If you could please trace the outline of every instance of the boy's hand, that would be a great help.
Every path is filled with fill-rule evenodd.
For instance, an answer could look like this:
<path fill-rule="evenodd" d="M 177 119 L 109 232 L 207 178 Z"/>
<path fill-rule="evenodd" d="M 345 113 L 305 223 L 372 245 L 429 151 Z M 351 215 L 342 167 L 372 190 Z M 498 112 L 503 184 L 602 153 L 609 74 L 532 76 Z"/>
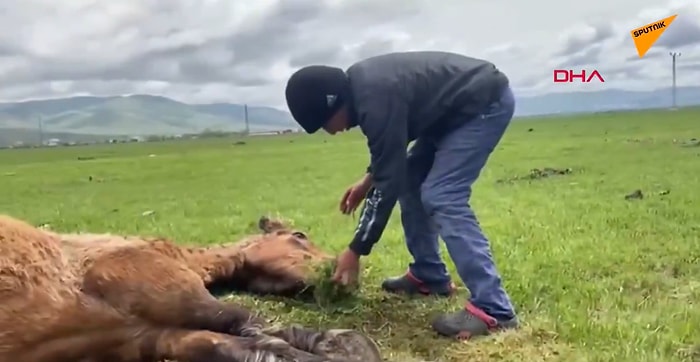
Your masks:
<path fill-rule="evenodd" d="M 337 283 L 347 286 L 356 284 L 358 281 L 359 270 L 360 266 L 359 255 L 349 249 L 347 249 L 337 257 L 335 271 L 332 280 Z"/>
<path fill-rule="evenodd" d="M 341 199 L 339 207 L 340 211 L 344 214 L 349 214 L 355 211 L 355 210 L 366 196 L 371 186 L 371 179 L 367 176 L 362 179 L 349 187 L 344 194 Z"/>

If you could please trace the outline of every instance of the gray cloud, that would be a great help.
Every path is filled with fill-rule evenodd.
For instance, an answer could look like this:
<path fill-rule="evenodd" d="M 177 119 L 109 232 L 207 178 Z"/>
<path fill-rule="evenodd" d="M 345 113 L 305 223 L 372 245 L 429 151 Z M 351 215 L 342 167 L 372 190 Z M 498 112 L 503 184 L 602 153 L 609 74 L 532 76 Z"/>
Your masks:
<path fill-rule="evenodd" d="M 332 45 L 327 47 L 314 49 L 309 50 L 303 53 L 297 54 L 291 57 L 289 61 L 290 66 L 295 67 L 300 67 L 313 64 L 335 64 L 340 58 L 343 51 L 342 46 L 338 45 Z"/>
<path fill-rule="evenodd" d="M 609 68 L 601 68 L 600 71 L 603 74 L 606 81 L 613 80 L 620 80 L 624 81 L 626 79 L 643 78 L 646 76 L 641 68 L 635 67 L 611 67 Z"/>
<path fill-rule="evenodd" d="M 587 47 L 583 50 L 572 54 L 566 57 L 564 61 L 559 64 L 558 68 L 571 67 L 577 67 L 595 64 L 599 63 L 603 48 L 600 43 L 596 43 L 592 45 Z"/>
<path fill-rule="evenodd" d="M 625 60 L 630 62 L 637 61 L 657 59 L 668 56 L 668 52 L 667 51 L 652 47 L 644 56 L 640 58 L 636 53 L 633 55 L 628 56 Z"/>
<path fill-rule="evenodd" d="M 83 0 L 79 2 L 51 3 L 44 0 L 9 0 L 0 16 L 0 100 L 80 94 L 154 93 L 186 101 L 227 101 L 260 103 L 282 107 L 282 89 L 287 76 L 296 68 L 309 64 L 330 64 L 344 67 L 359 59 L 394 50 L 437 49 L 451 50 L 491 60 L 507 73 L 515 87 L 524 91 L 551 90 L 551 70 L 558 65 L 607 69 L 624 68 L 626 60 L 635 53 L 628 34 L 629 5 L 644 6 L 658 4 L 658 0 L 619 0 L 593 0 L 588 4 L 563 4 L 554 0 L 535 0 L 537 4 L 582 15 L 585 19 L 602 18 L 597 22 L 576 25 L 565 19 L 551 19 L 532 4 L 514 3 L 510 13 L 503 13 L 497 3 L 476 3 L 448 0 L 440 8 L 425 0 L 404 1 L 394 0 L 261 0 L 257 2 L 230 0 L 193 1 L 189 0 L 125 0 L 114 2 Z M 652 49 L 641 64 L 648 68 L 667 69 L 666 49 L 660 46 Z M 671 30 L 692 34 L 693 24 L 684 24 L 680 15 L 659 42 L 674 47 L 679 41 Z M 634 70 L 620 70 L 609 77 L 635 77 Z M 692 45 L 686 45 L 682 52 L 692 53 Z M 571 34 L 557 41 L 558 34 Z M 688 10 L 699 6 L 689 2 Z"/>
<path fill-rule="evenodd" d="M 677 69 L 681 70 L 682 71 L 688 71 L 695 72 L 700 71 L 700 62 L 695 62 L 697 63 L 682 63 L 677 65 Z"/>
<path fill-rule="evenodd" d="M 353 47 L 347 48 L 338 43 L 334 44 L 329 44 L 324 47 L 315 48 L 311 47 L 293 56 L 289 60 L 289 65 L 294 68 L 300 67 L 313 64 L 321 64 L 340 65 L 355 60 L 362 59 L 388 52 L 399 50 L 396 39 L 378 37 L 365 40 L 359 45 Z"/>
<path fill-rule="evenodd" d="M 675 49 L 691 45 L 700 44 L 700 18 L 688 13 L 680 13 L 674 21 L 661 36 L 654 45 L 660 47 L 668 49 Z"/>
<path fill-rule="evenodd" d="M 372 16 L 361 18 L 362 12 L 355 2 L 346 3 L 333 7 L 328 2 L 311 0 L 278 1 L 251 21 L 244 22 L 236 29 L 220 34 L 212 32 L 199 39 L 200 32 L 190 30 L 187 23 L 165 22 L 161 25 L 156 24 L 166 15 L 184 10 L 172 3 L 150 2 L 147 11 L 160 14 L 161 18 L 147 19 L 147 23 L 135 21 L 132 17 L 124 22 L 127 28 L 117 32 L 127 38 L 138 38 L 140 45 L 116 61 L 89 61 L 73 56 L 44 55 L 26 48 L 21 50 L 25 59 L 25 63 L 0 77 L 4 82 L 21 83 L 54 80 L 126 80 L 137 81 L 148 80 L 197 84 L 213 82 L 232 82 L 243 86 L 262 85 L 275 80 L 267 70 L 278 62 L 286 62 L 293 67 L 312 62 L 333 64 L 343 61 L 343 55 L 364 56 L 392 50 L 392 39 L 369 39 L 361 43 L 356 52 L 344 53 L 342 41 L 345 34 L 333 32 L 316 34 L 307 31 L 314 27 L 328 31 L 330 23 L 326 20 L 340 17 L 353 19 L 358 26 L 370 20 Z M 397 7 L 402 10 L 390 17 L 413 14 L 415 9 L 411 6 Z M 378 10 L 398 5 L 397 1 L 391 0 L 383 3 Z M 2 47 L 0 54 L 11 52 Z M 135 25 L 132 31 L 128 31 L 129 24 Z"/>
<path fill-rule="evenodd" d="M 602 42 L 613 37 L 615 34 L 614 29 L 610 23 L 595 23 L 587 25 L 593 30 L 582 34 L 579 32 L 572 33 L 565 38 L 562 49 L 557 52 L 556 55 L 563 56 L 570 56 L 577 53 L 586 52 L 591 55 L 596 52 L 590 53 L 590 48 L 596 48 Z"/>
<path fill-rule="evenodd" d="M 0 42 L 0 57 L 3 57 L 10 56 L 17 53 L 18 49 L 11 44 L 1 44 Z"/>
<path fill-rule="evenodd" d="M 355 58 L 359 59 L 372 57 L 383 53 L 397 50 L 396 42 L 392 39 L 386 39 L 378 38 L 376 39 L 371 39 L 364 43 L 356 49 L 355 54 Z"/>
<path fill-rule="evenodd" d="M 151 80 L 172 82 L 177 81 L 193 84 L 220 81 L 240 82 L 246 84 L 260 84 L 266 82 L 265 69 L 278 59 L 281 50 L 286 51 L 300 45 L 300 31 L 305 23 L 325 15 L 329 9 L 322 1 L 296 0 L 292 2 L 283 1 L 265 13 L 258 21 L 244 25 L 237 32 L 201 40 L 186 36 L 186 24 L 167 23 L 158 30 L 150 29 L 155 34 L 149 34 L 148 27 L 140 28 L 137 33 L 147 41 L 143 50 L 119 63 L 87 63 L 81 59 L 64 59 L 28 53 L 27 58 L 33 64 L 24 71 L 9 75 L 9 80 L 17 82 L 43 80 L 84 80 L 91 79 L 114 80 Z M 155 7 L 149 10 L 167 14 L 177 10 L 174 6 L 155 2 Z M 244 67 L 244 73 L 236 67 Z M 191 41 L 178 41 L 187 38 Z"/>

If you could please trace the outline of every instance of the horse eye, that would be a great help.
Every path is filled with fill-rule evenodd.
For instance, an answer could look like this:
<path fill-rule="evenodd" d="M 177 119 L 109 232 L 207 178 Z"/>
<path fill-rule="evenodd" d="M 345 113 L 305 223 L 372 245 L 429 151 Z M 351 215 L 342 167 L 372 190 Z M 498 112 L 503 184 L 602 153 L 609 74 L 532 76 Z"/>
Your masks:
<path fill-rule="evenodd" d="M 306 234 L 302 232 L 296 231 L 297 232 L 293 232 L 292 235 L 298 238 L 302 239 L 307 240 L 308 238 Z"/>

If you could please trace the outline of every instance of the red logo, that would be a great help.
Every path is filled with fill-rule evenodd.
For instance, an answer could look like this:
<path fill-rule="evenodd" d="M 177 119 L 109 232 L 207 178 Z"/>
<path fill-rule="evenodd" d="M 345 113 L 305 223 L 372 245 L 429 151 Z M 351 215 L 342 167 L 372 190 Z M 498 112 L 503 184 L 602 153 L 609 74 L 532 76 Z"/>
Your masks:
<path fill-rule="evenodd" d="M 576 82 L 583 83 L 588 83 L 596 80 L 601 83 L 604 83 L 605 81 L 601 74 L 595 69 L 591 72 L 587 72 L 586 70 L 582 70 L 578 71 L 562 69 L 555 69 L 553 72 L 553 77 L 554 83 L 572 83 Z"/>

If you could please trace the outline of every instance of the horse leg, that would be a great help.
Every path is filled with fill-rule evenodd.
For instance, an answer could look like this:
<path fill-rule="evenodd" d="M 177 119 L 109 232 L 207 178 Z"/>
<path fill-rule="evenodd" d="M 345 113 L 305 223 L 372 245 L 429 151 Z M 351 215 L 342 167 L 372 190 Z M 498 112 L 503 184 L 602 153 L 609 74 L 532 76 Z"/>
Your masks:
<path fill-rule="evenodd" d="M 274 337 L 262 335 L 246 338 L 208 331 L 195 331 L 188 329 L 157 326 L 135 316 L 116 309 L 100 300 L 74 290 L 67 289 L 56 293 L 48 294 L 42 291 L 25 293 L 21 298 L 5 299 L 2 306 L 6 312 L 12 311 L 17 313 L 13 324 L 1 324 L 7 327 L 0 335 L 3 343 L 0 347 L 0 360 L 23 362 L 148 362 L 167 359 L 182 362 L 219 361 L 223 362 L 282 361 L 289 356 L 311 362 L 316 360 L 283 347 L 288 344 Z M 3 317 L 11 315 L 0 313 Z M 11 322 L 3 318 L 2 322 Z"/>
<path fill-rule="evenodd" d="M 200 277 L 194 272 L 178 261 L 153 251 L 133 248 L 117 250 L 98 258 L 83 277 L 83 290 L 120 310 L 124 310 L 156 325 L 198 330 L 205 330 L 236 335 L 250 334 L 249 330 L 258 330 L 263 327 L 264 321 L 242 306 L 230 303 L 221 303 L 207 291 Z"/>
<path fill-rule="evenodd" d="M 288 354 L 311 354 L 329 358 L 339 358 L 344 361 L 381 361 L 376 344 L 366 336 L 350 330 L 332 330 L 320 332 L 300 327 L 276 328 L 267 328 L 264 320 L 247 309 L 237 304 L 221 302 L 209 293 L 199 275 L 178 261 L 158 253 L 142 249 L 121 249 L 98 259 L 86 273 L 83 282 L 85 292 L 98 297 L 111 305 L 158 325 L 231 334 L 235 336 L 266 339 L 264 335 L 288 344 L 285 348 L 281 343 L 274 344 L 281 355 L 284 348 Z"/>
<path fill-rule="evenodd" d="M 168 329 L 149 333 L 145 333 L 139 338 L 130 341 L 119 347 L 88 359 L 84 362 L 149 362 L 165 360 L 172 360 L 180 362 L 337 362 L 333 360 L 290 348 L 287 343 L 279 339 L 264 335 L 253 337 L 240 337 L 208 331 L 196 331 L 180 329 Z"/>

